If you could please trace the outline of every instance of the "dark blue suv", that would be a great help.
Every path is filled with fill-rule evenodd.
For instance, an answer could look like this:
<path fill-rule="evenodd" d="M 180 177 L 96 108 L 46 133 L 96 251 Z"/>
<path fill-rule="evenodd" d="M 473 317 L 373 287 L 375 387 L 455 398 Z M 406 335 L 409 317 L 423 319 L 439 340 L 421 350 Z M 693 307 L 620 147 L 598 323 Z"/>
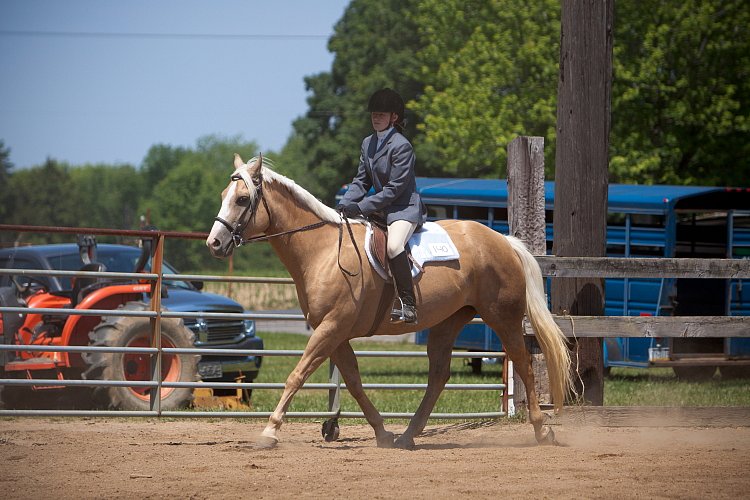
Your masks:
<path fill-rule="evenodd" d="M 185 326 L 195 334 L 195 345 L 200 348 L 223 349 L 246 349 L 263 350 L 263 340 L 256 336 L 255 325 L 253 320 L 202 318 L 184 318 Z M 80 270 L 82 265 L 80 247 L 75 244 L 55 244 L 0 249 L 0 268 L 56 270 Z M 202 291 L 203 284 L 199 282 L 165 280 L 166 294 L 162 299 L 162 306 L 171 311 L 180 312 L 243 313 L 243 306 L 228 297 Z M 243 382 L 252 382 L 257 376 L 263 359 L 259 356 L 228 356 L 213 355 L 203 356 L 198 365 L 198 372 L 202 379 L 208 381 L 234 381 L 239 377 L 244 376 Z M 95 248 L 95 261 L 104 265 L 108 272 L 134 272 L 143 250 L 132 246 L 108 244 L 98 244 Z M 24 285 L 43 287 L 52 293 L 72 289 L 71 279 L 67 277 L 42 276 L 32 277 L 22 275 L 14 277 Z M 166 274 L 177 274 L 176 270 L 164 261 L 162 270 Z M 9 285 L 10 277 L 0 275 L 0 286 Z M 146 271 L 150 270 L 150 261 L 146 266 Z"/>

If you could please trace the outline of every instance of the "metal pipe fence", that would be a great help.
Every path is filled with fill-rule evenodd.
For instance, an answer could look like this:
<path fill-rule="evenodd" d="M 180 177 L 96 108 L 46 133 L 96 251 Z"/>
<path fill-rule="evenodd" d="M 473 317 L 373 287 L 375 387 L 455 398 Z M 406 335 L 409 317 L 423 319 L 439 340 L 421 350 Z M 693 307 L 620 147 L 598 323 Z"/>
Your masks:
<path fill-rule="evenodd" d="M 290 278 L 270 278 L 180 274 L 164 274 L 161 267 L 165 237 L 191 238 L 206 237 L 200 234 L 156 231 L 126 231 L 83 228 L 60 228 L 0 225 L 0 230 L 136 236 L 155 239 L 151 273 L 135 273 L 18 269 L 0 269 L 0 275 L 81 277 L 147 281 L 152 283 L 151 301 L 152 309 L 147 310 L 0 307 L 0 313 L 84 316 L 120 316 L 149 318 L 152 322 L 152 347 L 111 347 L 44 345 L 0 345 L 0 351 L 29 352 L 45 352 L 146 354 L 151 357 L 151 380 L 89 380 L 54 378 L 31 378 L 30 372 L 25 379 L 0 378 L 0 386 L 43 387 L 125 387 L 151 388 L 149 409 L 144 411 L 31 409 L 27 410 L 0 410 L 0 416 L 44 416 L 191 417 L 227 417 L 268 418 L 272 412 L 238 411 L 162 411 L 160 405 L 162 389 L 176 388 L 253 389 L 284 389 L 285 383 L 232 382 L 166 382 L 161 377 L 161 364 L 163 355 L 242 356 L 302 356 L 302 350 L 256 350 L 189 348 L 169 348 L 161 346 L 160 334 L 162 318 L 246 319 L 261 320 L 306 320 L 302 314 L 181 312 L 162 310 L 159 291 L 163 280 L 293 284 Z M 451 358 L 503 358 L 503 382 L 495 384 L 447 384 L 444 390 L 501 391 L 500 408 L 494 412 L 434 413 L 429 418 L 438 419 L 479 419 L 496 418 L 513 414 L 512 391 L 512 365 L 503 352 L 453 352 Z M 340 404 L 341 390 L 346 388 L 335 365 L 331 363 L 328 383 L 305 383 L 303 390 L 327 390 L 329 398 L 328 412 L 287 412 L 286 418 L 364 418 L 364 413 L 342 411 Z M 399 358 L 428 357 L 425 351 L 355 351 L 356 357 L 394 357 Z M 428 384 L 363 383 L 364 389 L 381 390 L 425 390 Z M 384 418 L 410 418 L 414 413 L 398 412 L 381 413 Z"/>
<path fill-rule="evenodd" d="M 285 383 L 233 382 L 187 382 L 107 380 L 47 379 L 10 379 L 2 378 L 0 385 L 35 387 L 140 387 L 156 389 L 157 393 L 166 388 L 261 389 L 284 389 Z M 183 355 L 195 354 L 212 356 L 239 355 L 278 356 L 302 356 L 303 350 L 232 350 L 173 348 L 100 347 L 82 346 L 0 345 L 0 351 L 53 352 L 73 352 L 77 353 L 96 352 L 160 355 L 166 354 Z M 453 352 L 451 358 L 503 358 L 503 383 L 446 384 L 444 389 L 450 391 L 460 390 L 465 391 L 502 391 L 502 406 L 498 412 L 432 413 L 430 419 L 478 419 L 497 418 L 514 414 L 506 375 L 512 371 L 512 365 L 503 352 Z M 0 416 L 144 416 L 195 417 L 243 417 L 252 418 L 269 417 L 272 412 L 232 411 L 163 411 L 159 409 L 143 411 L 81 410 L 3 410 Z M 326 390 L 335 392 L 335 404 L 329 406 L 328 412 L 288 412 L 287 418 L 364 418 L 364 413 L 340 411 L 340 392 L 346 389 L 346 384 L 341 381 L 337 368 L 331 362 L 331 374 L 329 383 L 304 383 L 302 390 Z M 427 357 L 427 353 L 422 351 L 354 351 L 358 358 L 396 357 L 401 358 Z M 409 384 L 393 383 L 362 383 L 363 388 L 367 390 L 425 390 L 428 384 L 416 383 Z M 411 418 L 414 413 L 401 413 L 387 412 L 380 414 L 385 418 Z"/>

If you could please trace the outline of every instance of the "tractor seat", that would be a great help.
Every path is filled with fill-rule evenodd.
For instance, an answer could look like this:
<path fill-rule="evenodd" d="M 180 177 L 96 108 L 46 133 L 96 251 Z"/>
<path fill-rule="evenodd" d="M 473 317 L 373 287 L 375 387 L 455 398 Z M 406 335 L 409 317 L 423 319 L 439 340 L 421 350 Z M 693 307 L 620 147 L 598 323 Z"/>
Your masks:
<path fill-rule="evenodd" d="M 86 295 L 106 282 L 105 278 L 93 277 L 78 277 L 74 279 L 73 288 L 71 294 L 71 307 L 76 307 L 83 299 Z M 106 272 L 106 265 L 96 262 L 92 262 L 81 267 L 79 271 L 98 272 Z"/>

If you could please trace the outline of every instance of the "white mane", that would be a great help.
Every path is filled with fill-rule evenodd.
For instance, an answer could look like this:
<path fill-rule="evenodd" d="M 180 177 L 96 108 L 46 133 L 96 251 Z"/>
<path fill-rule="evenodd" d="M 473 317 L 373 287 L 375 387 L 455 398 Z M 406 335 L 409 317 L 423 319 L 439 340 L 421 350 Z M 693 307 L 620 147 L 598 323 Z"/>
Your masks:
<path fill-rule="evenodd" d="M 323 221 L 339 224 L 342 222 L 341 216 L 332 208 L 327 206 L 294 181 L 272 170 L 273 162 L 266 158 L 263 158 L 262 176 L 265 182 L 277 182 L 285 186 L 299 203 L 308 208 Z M 243 170 L 248 171 L 246 170 L 256 162 L 257 156 L 249 160 Z M 354 219 L 349 222 L 355 222 Z M 270 165 L 267 168 L 266 164 Z"/>

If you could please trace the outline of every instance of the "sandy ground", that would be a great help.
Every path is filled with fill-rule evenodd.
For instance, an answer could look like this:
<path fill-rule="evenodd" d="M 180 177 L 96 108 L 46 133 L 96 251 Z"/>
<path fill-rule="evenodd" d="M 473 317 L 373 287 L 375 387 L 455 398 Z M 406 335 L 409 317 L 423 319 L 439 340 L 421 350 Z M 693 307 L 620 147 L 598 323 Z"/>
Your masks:
<path fill-rule="evenodd" d="M 618 428 L 555 426 L 560 447 L 536 447 L 530 425 L 515 423 L 476 423 L 429 426 L 413 451 L 377 448 L 368 426 L 342 425 L 340 441 L 326 444 L 320 436 L 320 424 L 294 421 L 285 424 L 278 449 L 262 451 L 252 448 L 252 440 L 262 429 L 263 423 L 231 420 L 169 420 L 80 418 L 0 419 L 0 494 L 4 499 L 30 498 L 474 498 L 740 498 L 750 493 L 750 428 Z M 390 428 L 399 433 L 405 426 L 391 424 Z"/>

